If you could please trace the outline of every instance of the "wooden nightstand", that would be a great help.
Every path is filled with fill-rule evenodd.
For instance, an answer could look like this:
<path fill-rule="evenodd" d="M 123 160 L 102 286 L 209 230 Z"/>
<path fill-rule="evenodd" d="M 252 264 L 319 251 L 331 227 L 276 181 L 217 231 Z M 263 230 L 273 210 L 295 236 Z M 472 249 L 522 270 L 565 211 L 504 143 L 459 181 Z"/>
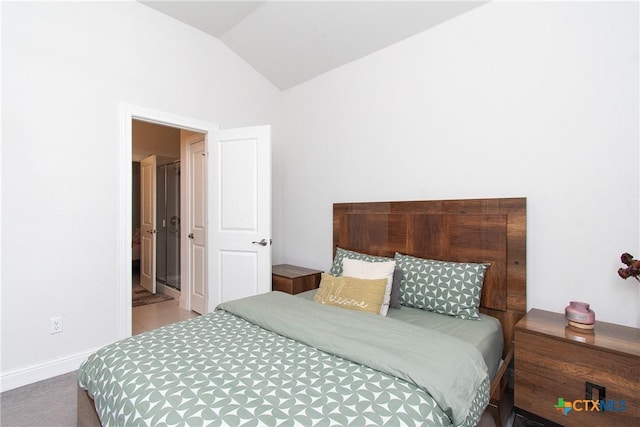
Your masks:
<path fill-rule="evenodd" d="M 569 327 L 563 314 L 534 309 L 515 325 L 515 402 L 516 412 L 528 416 L 534 415 L 564 426 L 640 426 L 640 329 L 596 321 L 594 332 L 585 332 Z M 562 408 L 555 407 L 569 404 L 573 408 L 566 413 Z M 606 411 L 597 411 L 595 407 L 606 407 Z M 591 397 L 587 394 L 591 389 Z"/>
<path fill-rule="evenodd" d="M 272 266 L 272 290 L 286 292 L 291 294 L 295 294 L 306 291 L 318 288 L 320 283 L 322 271 L 305 268 L 286 264 Z"/>

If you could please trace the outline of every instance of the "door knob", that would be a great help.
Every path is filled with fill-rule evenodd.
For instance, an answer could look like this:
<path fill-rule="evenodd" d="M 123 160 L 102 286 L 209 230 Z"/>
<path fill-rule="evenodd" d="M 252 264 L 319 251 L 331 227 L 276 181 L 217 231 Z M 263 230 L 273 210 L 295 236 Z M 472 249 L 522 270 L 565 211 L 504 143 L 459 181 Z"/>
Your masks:
<path fill-rule="evenodd" d="M 258 241 L 252 241 L 252 244 L 258 244 L 262 246 L 266 246 L 268 244 L 267 240 L 263 238 L 262 240 Z"/>
<path fill-rule="evenodd" d="M 194 238 L 194 234 L 193 233 L 189 233 L 188 237 L 189 239 L 193 239 Z"/>

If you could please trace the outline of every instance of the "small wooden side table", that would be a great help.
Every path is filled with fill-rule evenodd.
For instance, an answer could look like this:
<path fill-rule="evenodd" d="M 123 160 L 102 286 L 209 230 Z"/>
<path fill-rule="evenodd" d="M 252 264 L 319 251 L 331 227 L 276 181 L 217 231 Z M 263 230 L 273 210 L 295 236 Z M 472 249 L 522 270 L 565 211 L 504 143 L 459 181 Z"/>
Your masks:
<path fill-rule="evenodd" d="M 318 288 L 320 283 L 322 271 L 286 264 L 281 264 L 272 266 L 272 290 L 286 292 L 291 294 L 295 294 L 306 291 Z"/>
<path fill-rule="evenodd" d="M 533 415 L 566 427 L 640 426 L 640 329 L 596 321 L 594 332 L 585 332 L 568 326 L 564 314 L 533 309 L 515 325 L 515 402 L 516 412 L 527 416 Z"/>

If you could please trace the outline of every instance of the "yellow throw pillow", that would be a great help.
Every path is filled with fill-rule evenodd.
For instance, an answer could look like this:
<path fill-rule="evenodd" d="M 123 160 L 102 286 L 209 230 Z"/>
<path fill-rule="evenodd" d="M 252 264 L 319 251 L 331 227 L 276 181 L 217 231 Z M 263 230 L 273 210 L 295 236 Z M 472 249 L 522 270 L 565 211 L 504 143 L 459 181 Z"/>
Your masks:
<path fill-rule="evenodd" d="M 345 276 L 335 277 L 323 272 L 320 284 L 319 289 L 314 297 L 314 301 L 323 304 L 330 305 L 353 310 L 369 312 L 379 314 L 384 298 L 387 282 L 387 278 L 377 279 L 362 279 Z"/>

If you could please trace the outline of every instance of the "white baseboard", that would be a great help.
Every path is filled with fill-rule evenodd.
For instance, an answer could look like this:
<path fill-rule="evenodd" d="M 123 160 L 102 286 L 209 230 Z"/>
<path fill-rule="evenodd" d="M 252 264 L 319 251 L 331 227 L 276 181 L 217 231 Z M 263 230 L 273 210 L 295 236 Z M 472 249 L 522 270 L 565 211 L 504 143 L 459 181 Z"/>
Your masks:
<path fill-rule="evenodd" d="M 10 390 L 40 381 L 71 372 L 78 369 L 81 363 L 100 348 L 89 351 L 70 355 L 60 358 L 36 364 L 11 371 L 2 373 L 0 377 L 0 392 L 4 392 Z"/>

